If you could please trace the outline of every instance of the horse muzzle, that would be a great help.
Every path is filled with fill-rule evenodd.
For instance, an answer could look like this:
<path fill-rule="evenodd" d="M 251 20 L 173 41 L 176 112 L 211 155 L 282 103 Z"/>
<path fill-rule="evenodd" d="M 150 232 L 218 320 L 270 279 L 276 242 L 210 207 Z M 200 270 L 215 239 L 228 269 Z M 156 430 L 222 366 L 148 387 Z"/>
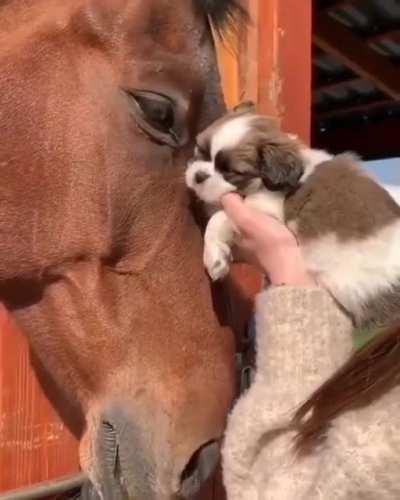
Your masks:
<path fill-rule="evenodd" d="M 103 414 L 95 443 L 96 453 L 96 477 L 94 482 L 100 486 L 96 488 L 89 482 L 83 486 L 80 496 L 81 500 L 163 500 L 190 499 L 200 490 L 202 486 L 213 474 L 220 458 L 219 440 L 211 439 L 183 457 L 180 445 L 173 446 L 173 440 L 162 435 L 162 429 L 153 428 L 154 420 L 150 416 L 148 423 L 151 429 L 143 425 L 143 421 L 138 424 L 133 417 L 121 407 L 114 407 Z"/>

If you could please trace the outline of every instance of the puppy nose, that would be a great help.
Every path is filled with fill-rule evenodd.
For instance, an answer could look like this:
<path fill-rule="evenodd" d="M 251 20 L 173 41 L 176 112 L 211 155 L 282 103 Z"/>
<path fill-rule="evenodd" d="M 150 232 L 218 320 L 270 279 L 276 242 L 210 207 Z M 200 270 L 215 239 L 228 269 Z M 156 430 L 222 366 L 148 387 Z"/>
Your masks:
<path fill-rule="evenodd" d="M 197 171 L 194 177 L 194 181 L 198 184 L 200 184 L 202 183 L 210 177 L 211 176 L 207 173 L 203 171 Z"/>

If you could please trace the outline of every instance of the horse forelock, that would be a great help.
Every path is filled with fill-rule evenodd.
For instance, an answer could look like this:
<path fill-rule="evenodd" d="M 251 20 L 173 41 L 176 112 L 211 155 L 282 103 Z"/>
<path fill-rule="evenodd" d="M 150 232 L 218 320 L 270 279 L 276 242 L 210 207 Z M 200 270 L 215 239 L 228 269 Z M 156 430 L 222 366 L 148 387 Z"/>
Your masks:
<path fill-rule="evenodd" d="M 234 31 L 239 26 L 247 21 L 247 13 L 239 0 L 192 0 L 196 9 L 200 10 L 209 20 L 212 26 L 221 37 L 226 33 L 233 29 Z"/>

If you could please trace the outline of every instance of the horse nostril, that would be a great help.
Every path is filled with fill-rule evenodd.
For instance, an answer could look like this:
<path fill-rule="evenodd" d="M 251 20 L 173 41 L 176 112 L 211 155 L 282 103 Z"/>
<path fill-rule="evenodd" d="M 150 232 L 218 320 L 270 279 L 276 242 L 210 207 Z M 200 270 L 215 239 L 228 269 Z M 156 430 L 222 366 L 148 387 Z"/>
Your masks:
<path fill-rule="evenodd" d="M 181 474 L 181 485 L 180 494 L 185 498 L 189 498 L 200 490 L 201 486 L 208 480 L 214 471 L 220 459 L 220 450 L 218 442 L 214 441 L 210 441 L 197 450 L 192 456 Z"/>
<path fill-rule="evenodd" d="M 201 184 L 202 183 L 210 177 L 211 176 L 207 173 L 203 171 L 199 171 L 195 173 L 194 179 L 197 184 Z"/>
<path fill-rule="evenodd" d="M 110 500 L 128 500 L 129 496 L 123 484 L 124 479 L 120 468 L 119 445 L 119 434 L 117 426 L 109 419 L 103 419 L 100 426 L 99 431 L 98 452 L 99 450 L 99 463 L 101 463 L 102 475 L 102 498 Z M 88 496 L 86 500 L 100 500 L 100 497 Z M 93 487 L 91 493 L 94 494 Z"/>

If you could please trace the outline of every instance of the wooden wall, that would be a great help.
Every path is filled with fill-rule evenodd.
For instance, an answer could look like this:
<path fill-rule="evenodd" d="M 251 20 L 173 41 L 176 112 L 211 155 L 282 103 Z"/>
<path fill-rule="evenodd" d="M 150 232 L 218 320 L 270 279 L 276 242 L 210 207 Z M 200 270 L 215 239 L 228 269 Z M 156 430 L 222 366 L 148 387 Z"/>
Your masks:
<path fill-rule="evenodd" d="M 298 134 L 305 140 L 309 141 L 310 117 L 311 65 L 311 2 L 304 0 L 248 0 L 247 4 L 252 20 L 252 25 L 247 32 L 243 29 L 235 40 L 236 54 L 219 45 L 219 58 L 227 105 L 231 106 L 242 100 L 251 99 L 258 104 L 260 111 L 281 117 L 284 128 Z M 41 389 L 32 369 L 29 351 L 25 340 L 3 309 L 0 309 L 0 492 L 64 476 L 78 471 L 77 442 L 58 417 Z M 236 317 L 238 330 L 242 329 L 252 309 L 252 298 L 260 286 L 260 275 L 244 265 L 237 265 L 232 274 L 231 305 Z M 201 498 L 206 499 L 222 500 L 223 493 L 218 480 Z"/>
<path fill-rule="evenodd" d="M 43 392 L 32 369 L 30 355 L 26 340 L 5 310 L 0 305 L 0 493 L 9 490 L 68 475 L 79 470 L 78 464 L 77 443 L 55 412 Z"/>

